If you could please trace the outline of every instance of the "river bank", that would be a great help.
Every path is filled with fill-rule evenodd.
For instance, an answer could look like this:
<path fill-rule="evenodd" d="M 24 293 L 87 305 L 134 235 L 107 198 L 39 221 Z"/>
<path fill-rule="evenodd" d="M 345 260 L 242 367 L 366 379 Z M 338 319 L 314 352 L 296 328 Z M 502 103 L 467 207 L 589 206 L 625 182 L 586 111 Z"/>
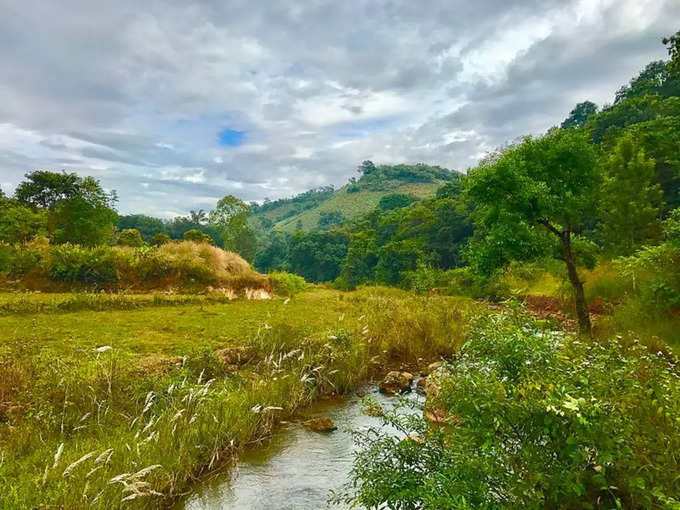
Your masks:
<path fill-rule="evenodd" d="M 209 473 L 231 463 L 248 445 L 270 435 L 279 422 L 286 421 L 324 395 L 346 394 L 398 362 L 417 364 L 456 352 L 464 339 L 469 318 L 485 308 L 463 299 L 434 296 L 418 296 L 394 290 L 368 289 L 346 293 L 318 289 L 284 300 L 194 304 L 108 310 L 99 307 L 71 312 L 9 313 L 1 321 L 0 365 L 3 369 L 0 381 L 0 449 L 5 456 L 0 468 L 0 504 L 10 507 L 35 506 L 41 504 L 66 505 L 72 508 L 142 508 L 173 504 Z"/>
<path fill-rule="evenodd" d="M 237 508 L 316 509 L 325 508 L 332 491 L 338 491 L 348 481 L 356 449 L 353 439 L 353 431 L 365 431 L 370 428 L 384 430 L 385 426 L 379 417 L 365 409 L 366 398 L 389 413 L 400 401 L 400 396 L 382 394 L 376 385 L 371 385 L 343 398 L 324 399 L 301 411 L 301 418 L 283 423 L 264 441 L 245 452 L 233 469 L 206 480 L 195 492 L 176 508 L 190 510 L 207 510 L 219 508 Z M 321 416 L 331 419 L 338 429 L 331 432 L 315 432 L 302 425 L 304 418 Z M 411 401 L 417 401 L 423 399 L 414 391 L 403 397 Z"/>

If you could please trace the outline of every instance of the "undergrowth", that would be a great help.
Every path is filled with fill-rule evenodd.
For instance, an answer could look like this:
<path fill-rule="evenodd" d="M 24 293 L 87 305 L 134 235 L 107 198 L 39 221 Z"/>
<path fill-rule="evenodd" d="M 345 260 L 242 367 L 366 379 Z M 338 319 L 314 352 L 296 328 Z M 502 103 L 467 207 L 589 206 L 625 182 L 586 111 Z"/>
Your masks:
<path fill-rule="evenodd" d="M 392 429 L 376 428 L 357 434 L 360 450 L 355 460 L 352 483 L 336 498 L 373 508 L 680 508 L 680 460 L 674 453 L 680 451 L 680 375 L 676 359 L 660 352 L 652 352 L 640 342 L 614 338 L 599 342 L 575 338 L 558 331 L 542 329 L 523 316 L 511 312 L 485 317 L 472 329 L 458 359 L 444 366 L 429 385 L 426 409 L 445 417 L 441 427 L 431 427 L 421 414 L 392 413 L 384 417 Z M 385 432 L 396 428 L 400 433 Z"/>

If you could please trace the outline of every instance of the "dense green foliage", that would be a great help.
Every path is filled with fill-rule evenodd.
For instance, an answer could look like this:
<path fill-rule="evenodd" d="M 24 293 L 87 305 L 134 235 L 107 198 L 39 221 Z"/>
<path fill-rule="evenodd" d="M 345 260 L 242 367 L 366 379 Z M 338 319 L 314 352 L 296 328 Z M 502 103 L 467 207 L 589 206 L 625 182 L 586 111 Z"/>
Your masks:
<path fill-rule="evenodd" d="M 606 169 L 605 181 L 603 185 L 603 196 L 602 225 L 605 244 L 611 253 L 627 255 L 646 242 L 657 240 L 660 232 L 660 225 L 658 221 L 662 207 L 662 194 L 659 184 L 653 184 L 655 173 L 654 160 L 648 159 L 637 141 L 628 133 L 622 137 L 605 163 Z"/>
<path fill-rule="evenodd" d="M 0 241 L 9 242 L 23 242 L 37 234 L 47 233 L 55 243 L 71 243 L 93 246 L 108 243 L 113 240 L 114 226 L 117 216 L 114 208 L 117 200 L 115 192 L 106 192 L 96 180 L 90 177 L 83 178 L 74 173 L 41 171 L 35 171 L 25 175 L 26 180 L 19 184 L 15 193 L 14 202 L 0 197 Z M 9 226 L 13 219 L 21 217 L 14 227 Z"/>
<path fill-rule="evenodd" d="M 675 359 L 649 351 L 637 342 L 625 343 L 615 339 L 601 343 L 580 340 L 541 328 L 521 316 L 508 314 L 485 317 L 470 333 L 459 357 L 435 373 L 429 386 L 426 410 L 446 417 L 444 426 L 432 428 L 420 414 L 389 414 L 386 421 L 400 432 L 396 436 L 388 429 L 370 430 L 357 435 L 362 449 L 354 464 L 353 487 L 348 497 L 367 507 L 414 508 L 676 508 L 680 503 L 679 459 L 667 453 L 680 450 L 680 383 Z"/>

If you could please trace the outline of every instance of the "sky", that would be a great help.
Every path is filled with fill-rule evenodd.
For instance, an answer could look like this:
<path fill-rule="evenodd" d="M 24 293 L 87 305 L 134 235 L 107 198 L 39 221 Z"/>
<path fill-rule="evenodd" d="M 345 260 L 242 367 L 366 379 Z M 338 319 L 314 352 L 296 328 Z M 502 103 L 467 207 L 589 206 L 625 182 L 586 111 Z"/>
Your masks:
<path fill-rule="evenodd" d="M 378 163 L 428 163 L 465 171 L 487 153 L 525 134 L 539 134 L 562 121 L 576 103 L 589 99 L 600 105 L 612 102 L 615 91 L 651 61 L 667 57 L 660 39 L 680 29 L 680 0 L 420 0 L 242 0 L 118 0 L 111 2 L 84 0 L 0 0 L 0 188 L 10 194 L 26 172 L 37 169 L 64 170 L 97 177 L 105 188 L 118 190 L 120 214 L 143 213 L 166 218 L 187 213 L 191 209 L 211 209 L 220 197 L 231 193 L 247 201 L 281 198 L 324 185 L 342 186 L 365 158 Z"/>

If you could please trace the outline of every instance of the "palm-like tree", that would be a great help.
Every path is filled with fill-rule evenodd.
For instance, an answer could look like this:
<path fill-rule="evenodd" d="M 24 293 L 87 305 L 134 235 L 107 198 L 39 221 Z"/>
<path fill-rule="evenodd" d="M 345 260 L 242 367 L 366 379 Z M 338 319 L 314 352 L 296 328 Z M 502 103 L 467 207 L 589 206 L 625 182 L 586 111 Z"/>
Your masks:
<path fill-rule="evenodd" d="M 199 225 L 204 224 L 207 220 L 207 216 L 206 212 L 202 209 L 197 210 L 199 211 L 190 210 L 190 218 L 192 222 Z"/>

